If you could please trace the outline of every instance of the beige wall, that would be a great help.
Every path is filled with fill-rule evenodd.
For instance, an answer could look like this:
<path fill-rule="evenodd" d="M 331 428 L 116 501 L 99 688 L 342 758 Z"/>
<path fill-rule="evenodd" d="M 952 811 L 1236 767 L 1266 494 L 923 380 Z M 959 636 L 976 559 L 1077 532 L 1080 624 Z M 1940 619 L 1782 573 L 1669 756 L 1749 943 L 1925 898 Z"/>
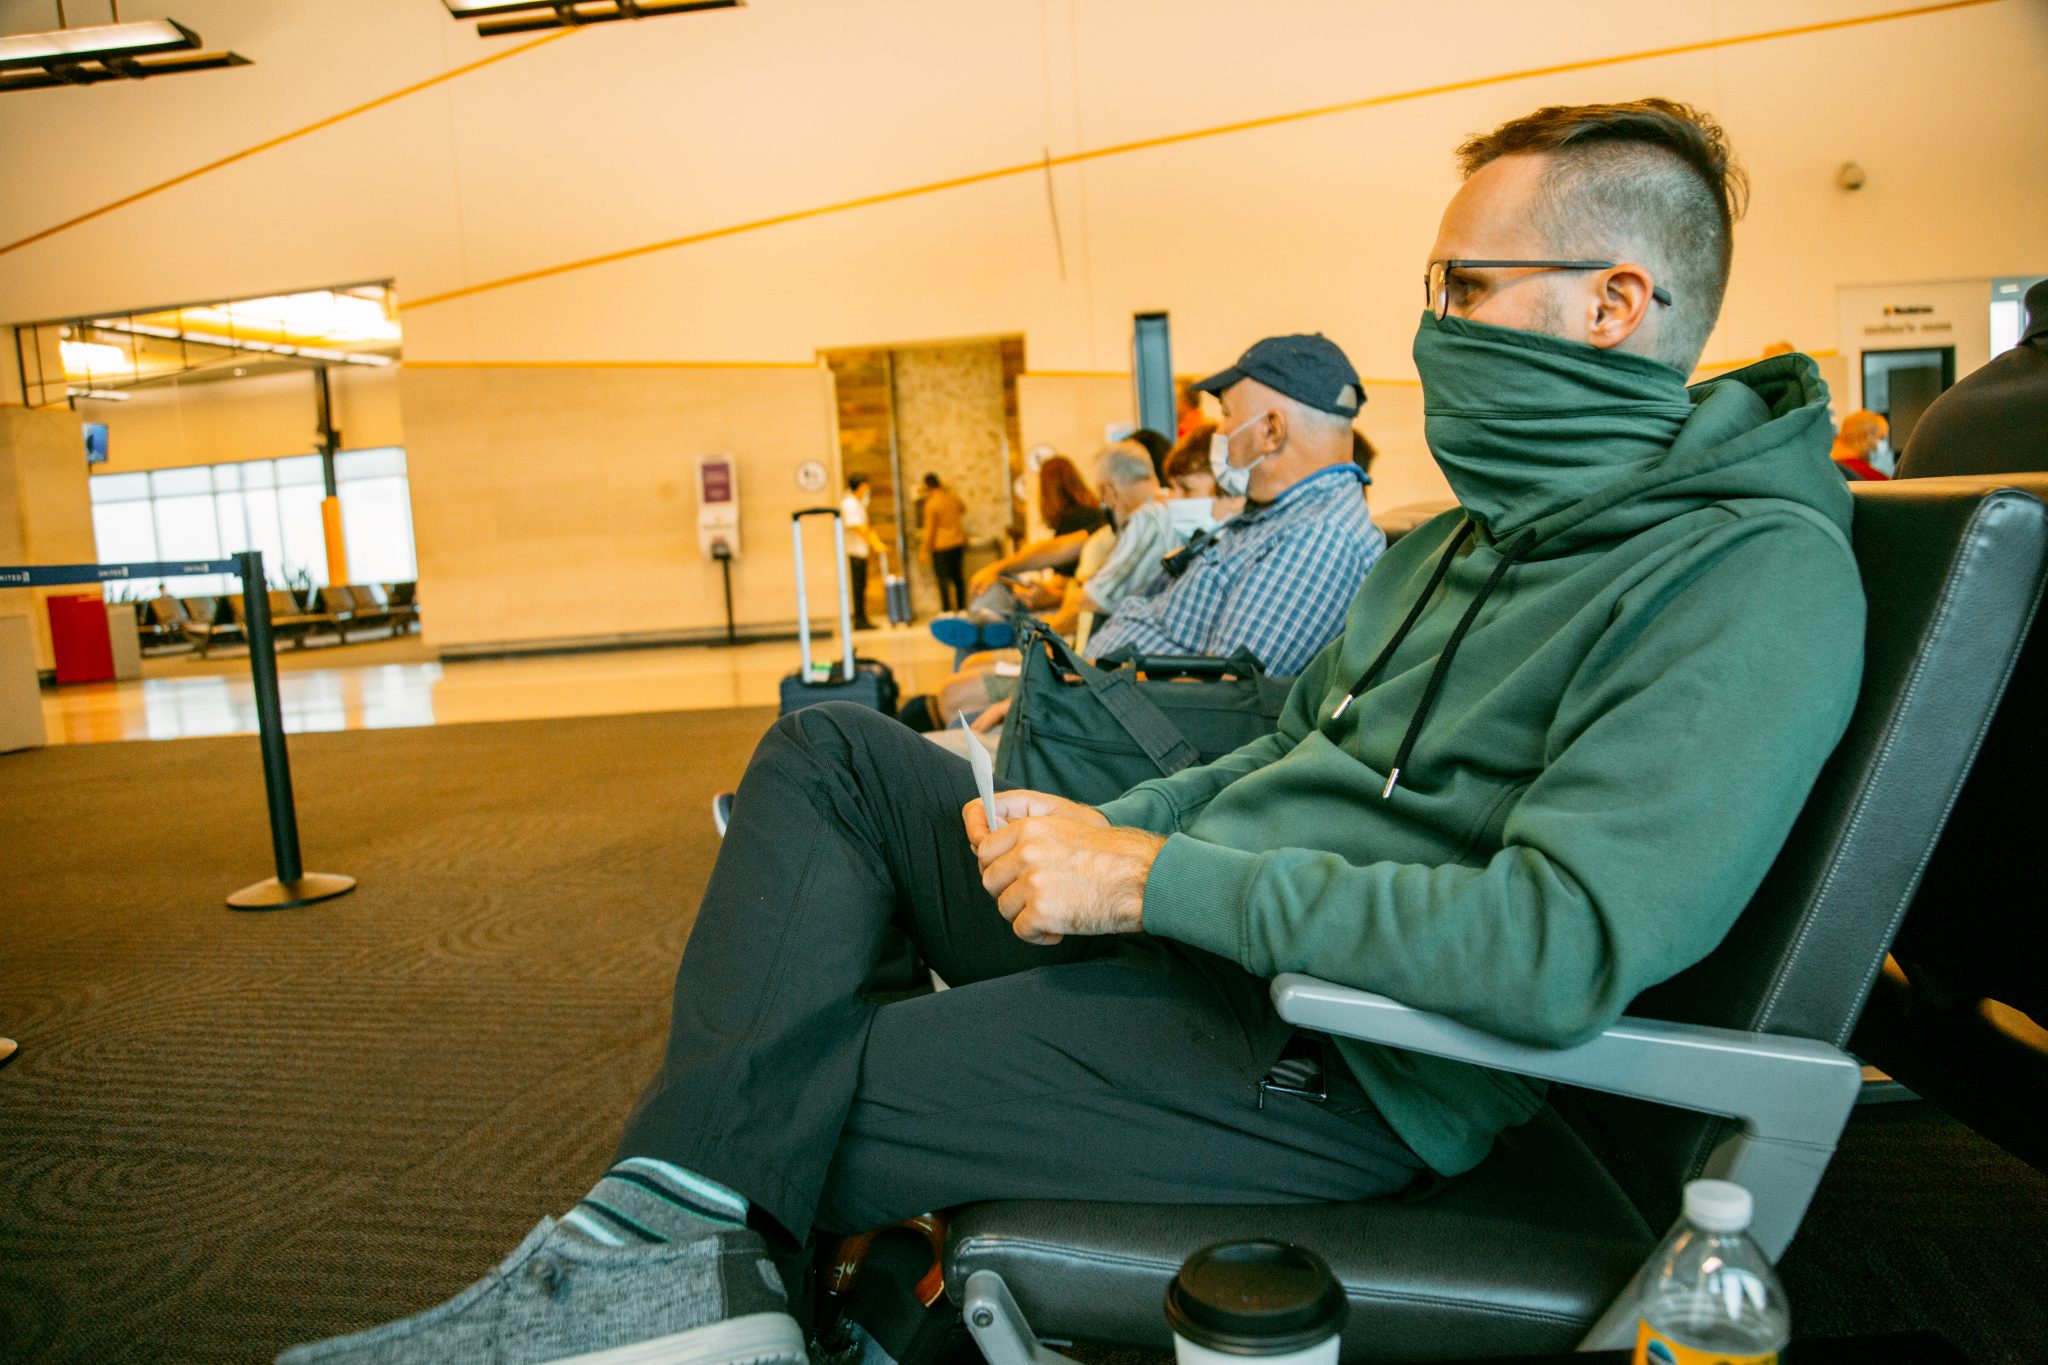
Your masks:
<path fill-rule="evenodd" d="M 1880 0 L 1725 0 L 1712 6 L 1462 0 L 1452 11 L 1380 0 L 1293 0 L 1249 9 L 1237 0 L 961 5 L 955 0 L 765 0 L 742 9 L 582 30 L 328 125 L 0 256 L 0 318 L 12 320 L 385 278 L 397 281 L 410 357 L 439 360 L 807 360 L 821 347 L 1025 332 L 1034 371 L 1123 370 L 1134 310 L 1169 309 L 1179 371 L 1218 369 L 1259 334 L 1319 328 L 1346 346 L 1367 379 L 1409 378 L 1417 273 L 1454 177 L 1449 152 L 1463 135 L 1544 103 L 1668 94 L 1722 116 L 1755 182 L 1754 207 L 1737 240 L 1737 279 L 1709 359 L 1749 356 L 1775 337 L 1831 349 L 1838 284 L 1995 276 L 2042 266 L 2048 128 L 2036 107 L 2048 56 L 2048 6 L 2013 0 L 1725 47 L 1701 44 L 1898 10 Z M 487 40 L 420 0 L 181 0 L 179 18 L 255 65 L 171 80 L 23 93 L 9 103 L 0 182 L 34 189 L 0 197 L 0 247 L 266 140 L 518 46 L 524 39 Z M 1156 141 L 1226 124 L 1476 80 L 1467 88 L 1193 140 Z M 1006 167 L 1026 172 L 736 233 L 745 224 Z M 689 243 L 435 303 L 445 293 L 681 238 Z M 1491 83 L 1483 78 L 1676 46 L 1699 49 Z M 1041 171 L 1039 161 L 1141 142 L 1155 145 Z M 1836 188 L 1835 167 L 1854 159 L 1870 178 L 1854 195 Z M 1275 60 L 1226 60 L 1233 42 L 1254 37 Z"/>
<path fill-rule="evenodd" d="M 1452 8 L 1363 0 L 1126 0 L 1122 3 L 762 0 L 738 10 L 588 28 L 521 50 L 524 39 L 485 40 L 427 0 L 179 0 L 178 18 L 256 64 L 221 73 L 9 95 L 0 195 L 0 320 L 44 318 L 376 279 L 394 280 L 405 330 L 404 424 L 375 380 L 345 401 L 349 444 L 402 440 L 411 451 L 423 577 L 434 631 L 453 642 L 592 626 L 515 600 L 545 579 L 587 603 L 595 584 L 701 572 L 662 538 L 686 470 L 647 476 L 645 451 L 671 398 L 761 425 L 710 427 L 703 438 L 742 451 L 744 487 L 780 486 L 795 445 L 816 450 L 812 404 L 702 397 L 707 387 L 816 382 L 602 366 L 689 363 L 807 364 L 822 348 L 1022 333 L 1033 374 L 1020 398 L 1021 439 L 1085 455 L 1129 408 L 1128 327 L 1135 310 L 1168 310 L 1179 373 L 1219 369 L 1261 334 L 1320 329 L 1344 346 L 1369 384 L 1363 427 L 1383 452 L 1372 500 L 1382 509 L 1440 495 L 1412 385 L 1418 273 L 1455 178 L 1450 151 L 1463 136 L 1542 104 L 1664 95 L 1700 103 L 1723 119 L 1752 178 L 1753 208 L 1737 232 L 1735 279 L 1707 360 L 1739 361 L 1779 337 L 1823 353 L 1838 346 L 1837 288 L 1899 280 L 1986 278 L 2048 268 L 2048 122 L 2037 109 L 2048 58 L 2048 5 L 2006 0 L 1869 23 L 1844 22 L 1905 8 L 1882 0 L 1730 0 L 1682 7 L 1613 0 L 1464 0 Z M 190 393 L 113 420 L 116 469 L 130 459 L 240 458 L 309 448 L 310 409 L 214 419 Z M 597 610 L 606 630 L 666 629 L 705 614 L 642 596 Z M 496 475 L 536 479 L 533 491 L 469 500 L 500 447 L 518 452 Z M 763 547 L 749 536 L 750 619 L 789 613 L 753 575 Z M 1854 159 L 1869 175 L 1860 192 L 1838 189 L 1835 168 Z M 570 366 L 560 371 L 483 369 L 511 362 Z M 219 168 L 134 196 L 218 160 Z"/>
<path fill-rule="evenodd" d="M 131 390 L 129 401 L 79 400 L 77 420 L 105 422 L 109 429 L 109 461 L 93 469 L 99 474 L 312 454 L 319 450 L 312 372 L 296 372 L 196 383 L 159 385 Z M 329 371 L 334 417 L 346 450 L 405 445 L 399 409 L 398 367 L 336 366 Z"/>
<path fill-rule="evenodd" d="M 96 562 L 82 442 L 76 418 L 63 410 L 34 412 L 18 408 L 0 408 L 0 564 L 58 565 Z M 53 668 L 46 599 L 55 594 L 101 594 L 98 586 L 69 586 L 52 588 L 0 589 L 0 615 L 26 614 L 32 618 L 38 669 Z"/>
<path fill-rule="evenodd" d="M 724 619 L 719 569 L 698 552 L 696 466 L 699 455 L 734 454 L 741 468 L 741 557 L 733 571 L 736 619 L 744 626 L 788 627 L 796 618 L 788 514 L 821 500 L 794 482 L 799 463 L 822 460 L 836 483 L 830 380 L 823 367 L 606 369 L 407 366 L 402 381 L 426 638 L 442 650 L 461 651 L 554 639 L 600 641 L 722 632 Z M 828 534 L 814 523 L 808 577 L 813 614 L 822 621 L 835 610 Z"/>

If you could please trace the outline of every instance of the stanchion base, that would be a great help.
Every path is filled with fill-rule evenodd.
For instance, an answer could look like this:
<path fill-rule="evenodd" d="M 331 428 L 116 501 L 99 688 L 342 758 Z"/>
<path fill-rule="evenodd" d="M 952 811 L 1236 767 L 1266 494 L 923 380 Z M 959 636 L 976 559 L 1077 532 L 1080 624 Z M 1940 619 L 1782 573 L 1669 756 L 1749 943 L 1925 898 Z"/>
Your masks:
<path fill-rule="evenodd" d="M 300 879 L 288 883 L 270 878 L 239 890 L 227 898 L 227 906 L 238 910 L 255 911 L 277 910 L 301 907 L 343 895 L 355 887 L 355 879 L 346 875 L 315 873 L 305 873 Z"/>

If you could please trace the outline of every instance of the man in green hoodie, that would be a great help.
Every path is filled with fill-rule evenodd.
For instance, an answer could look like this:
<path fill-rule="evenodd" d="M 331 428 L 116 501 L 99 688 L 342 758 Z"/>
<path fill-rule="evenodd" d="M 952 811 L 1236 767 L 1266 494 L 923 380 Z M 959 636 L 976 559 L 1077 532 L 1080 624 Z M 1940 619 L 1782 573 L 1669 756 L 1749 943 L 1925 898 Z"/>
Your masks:
<path fill-rule="evenodd" d="M 1430 446 L 1462 504 L 1390 549 L 1355 596 L 1344 633 L 1301 674 L 1276 733 L 1215 763 L 1142 785 L 1098 810 L 1024 790 L 977 802 L 967 766 L 878 714 L 831 704 L 785 716 L 756 749 L 680 967 L 667 1056 L 628 1124 L 614 1167 L 559 1224 L 546 1219 L 493 1275 L 443 1308 L 294 1357 L 331 1363 L 443 1359 L 489 1339 L 508 1363 L 657 1341 L 694 1361 L 803 1361 L 802 1336 L 752 1269 L 769 1246 L 793 1252 L 815 1228 L 851 1231 L 963 1202 L 1002 1197 L 1241 1203 L 1362 1199 L 1469 1168 L 1542 1102 L 1535 1084 L 1462 1064 L 1299 1034 L 1273 1014 L 1265 986 L 1280 971 L 1306 971 L 1538 1045 L 1572 1045 L 1611 1025 L 1637 993 L 1706 955 L 1758 885 L 1848 718 L 1861 665 L 1864 602 L 1846 538 L 1851 498 L 1830 464 L 1826 391 L 1808 358 L 1788 354 L 1687 390 L 1725 289 L 1739 182 L 1718 127 L 1682 105 L 1647 101 L 1540 111 L 1465 144 L 1464 173 L 1426 267 L 1426 307 L 1415 341 Z M 877 1007 L 863 989 L 891 924 L 907 931 L 954 990 Z"/>

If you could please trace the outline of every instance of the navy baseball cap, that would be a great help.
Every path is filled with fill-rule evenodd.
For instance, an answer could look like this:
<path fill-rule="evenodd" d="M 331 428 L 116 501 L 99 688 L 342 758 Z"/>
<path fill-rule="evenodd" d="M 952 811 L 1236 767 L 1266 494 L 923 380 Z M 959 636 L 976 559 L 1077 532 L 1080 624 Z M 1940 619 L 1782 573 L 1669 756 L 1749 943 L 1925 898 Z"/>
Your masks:
<path fill-rule="evenodd" d="M 1270 337 L 1256 342 L 1230 367 L 1191 386 L 1194 391 L 1218 394 L 1243 379 L 1251 378 L 1306 406 L 1335 415 L 1354 418 L 1366 400 L 1359 376 L 1339 347 L 1319 333 Z"/>

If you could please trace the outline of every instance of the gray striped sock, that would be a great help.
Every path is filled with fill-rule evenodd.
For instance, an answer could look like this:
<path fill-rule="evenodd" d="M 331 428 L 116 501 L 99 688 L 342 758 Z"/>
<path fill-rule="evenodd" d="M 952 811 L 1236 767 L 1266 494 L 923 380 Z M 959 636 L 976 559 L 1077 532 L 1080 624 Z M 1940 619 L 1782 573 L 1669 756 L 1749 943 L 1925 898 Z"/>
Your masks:
<path fill-rule="evenodd" d="M 687 1241 L 744 1226 L 750 1204 L 743 1196 L 701 1176 L 656 1158 L 634 1157 L 616 1163 L 587 1195 L 559 1221 L 563 1230 L 602 1245 L 619 1246 Z"/>

